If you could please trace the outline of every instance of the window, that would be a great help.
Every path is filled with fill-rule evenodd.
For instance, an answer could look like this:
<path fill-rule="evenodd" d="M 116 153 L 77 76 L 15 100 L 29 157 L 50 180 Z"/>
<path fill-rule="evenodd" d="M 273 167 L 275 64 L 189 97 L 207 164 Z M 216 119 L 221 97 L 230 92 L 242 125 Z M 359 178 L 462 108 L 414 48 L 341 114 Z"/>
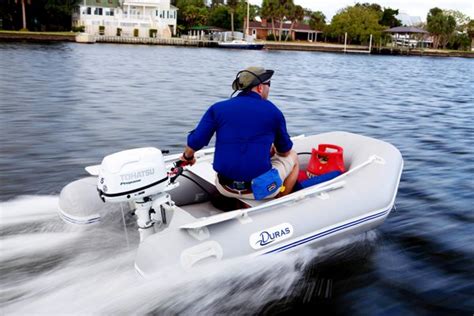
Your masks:
<path fill-rule="evenodd" d="M 103 15 L 103 9 L 101 8 L 95 8 L 94 13 L 94 15 Z"/>
<path fill-rule="evenodd" d="M 85 11 L 85 14 L 90 15 L 91 15 L 91 7 L 87 7 Z"/>
<path fill-rule="evenodd" d="M 169 19 L 169 11 L 165 11 L 167 12 L 167 19 Z"/>

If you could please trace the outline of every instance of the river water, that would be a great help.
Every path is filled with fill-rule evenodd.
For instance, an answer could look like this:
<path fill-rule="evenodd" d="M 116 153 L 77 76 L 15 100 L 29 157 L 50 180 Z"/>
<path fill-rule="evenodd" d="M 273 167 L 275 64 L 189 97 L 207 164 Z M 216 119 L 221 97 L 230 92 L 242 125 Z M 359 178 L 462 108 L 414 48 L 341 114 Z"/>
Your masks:
<path fill-rule="evenodd" d="M 8 314 L 186 314 L 290 314 L 310 310 L 315 314 L 391 315 L 473 315 L 474 305 L 474 59 L 350 55 L 307 52 L 243 51 L 156 46 L 0 43 L 0 312 Z M 98 226 L 84 228 L 65 225 L 56 213 L 59 190 L 70 181 L 85 176 L 84 166 L 99 163 L 103 156 L 123 149 L 152 146 L 178 153 L 182 150 L 187 135 L 210 104 L 231 95 L 230 85 L 237 71 L 251 65 L 261 65 L 274 70 L 270 98 L 285 114 L 290 135 L 309 134 L 340 130 L 372 136 L 392 143 L 403 153 L 405 165 L 394 210 L 383 225 L 372 231 L 341 242 L 326 249 L 304 248 L 294 253 L 228 262 L 209 268 L 201 268 L 189 273 L 170 271 L 155 279 L 145 281 L 137 276 L 132 265 L 138 238 L 132 219 L 128 218 L 125 232 L 120 218 L 112 218 Z"/>

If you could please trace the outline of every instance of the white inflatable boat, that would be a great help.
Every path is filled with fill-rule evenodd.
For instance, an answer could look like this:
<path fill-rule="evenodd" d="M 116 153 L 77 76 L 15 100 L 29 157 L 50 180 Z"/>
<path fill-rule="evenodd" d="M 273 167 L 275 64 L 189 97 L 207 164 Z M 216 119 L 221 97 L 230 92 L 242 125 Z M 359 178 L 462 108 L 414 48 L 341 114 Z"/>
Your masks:
<path fill-rule="evenodd" d="M 76 224 L 89 224 L 99 221 L 104 212 L 113 212 L 117 205 L 124 206 L 136 215 L 141 240 L 136 257 L 135 267 L 143 275 L 151 274 L 166 266 L 177 265 L 187 268 L 210 262 L 243 256 L 252 256 L 287 251 L 310 244 L 323 245 L 337 241 L 351 234 L 355 234 L 372 229 L 383 222 L 393 208 L 403 167 L 403 160 L 399 151 L 391 144 L 375 139 L 345 132 L 333 132 L 310 136 L 300 136 L 294 139 L 294 149 L 298 152 L 302 169 L 306 167 L 310 156 L 305 154 L 322 143 L 336 144 L 343 147 L 346 172 L 331 180 L 290 194 L 282 198 L 262 201 L 244 200 L 238 202 L 225 200 L 238 209 L 223 211 L 213 198 L 218 194 L 214 185 L 215 173 L 212 167 L 214 149 L 209 149 L 196 152 L 197 162 L 191 167 L 186 167 L 181 176 L 167 173 L 180 155 L 163 156 L 157 148 L 144 148 L 125 151 L 105 157 L 101 165 L 85 168 L 92 176 L 69 183 L 61 192 L 59 204 L 60 215 L 65 221 Z"/>

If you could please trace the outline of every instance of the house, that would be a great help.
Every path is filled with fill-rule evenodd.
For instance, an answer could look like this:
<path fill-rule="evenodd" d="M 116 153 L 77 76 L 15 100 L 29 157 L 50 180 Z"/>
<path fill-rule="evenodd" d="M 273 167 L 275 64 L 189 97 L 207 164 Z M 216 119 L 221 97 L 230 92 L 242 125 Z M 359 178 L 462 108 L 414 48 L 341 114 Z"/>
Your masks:
<path fill-rule="evenodd" d="M 298 40 L 317 41 L 317 34 L 323 32 L 311 29 L 309 25 L 300 22 L 294 24 L 289 38 L 292 40 Z M 271 21 L 269 23 L 266 19 L 262 19 L 262 21 L 249 21 L 249 35 L 256 39 L 260 39 L 265 40 L 273 33 L 273 29 Z M 282 26 L 282 39 L 284 40 L 289 32 L 290 32 L 291 24 L 292 23 L 284 22 Z M 274 23 L 275 29 L 275 37 L 279 36 L 280 29 L 280 25 L 279 21 Z M 244 24 L 244 29 L 246 29 L 246 21 Z"/>
<path fill-rule="evenodd" d="M 177 8 L 170 4 L 170 0 L 83 0 L 75 9 L 72 16 L 72 21 L 73 27 L 83 27 L 85 32 L 94 35 L 125 36 L 156 37 L 167 38 L 176 35 L 177 19 Z"/>

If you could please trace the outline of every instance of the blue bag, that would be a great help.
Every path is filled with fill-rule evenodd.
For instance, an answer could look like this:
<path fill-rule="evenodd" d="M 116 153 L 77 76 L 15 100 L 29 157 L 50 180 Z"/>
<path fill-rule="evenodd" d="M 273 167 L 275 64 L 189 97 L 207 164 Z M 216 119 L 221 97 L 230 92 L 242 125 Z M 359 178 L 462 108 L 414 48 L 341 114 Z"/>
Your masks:
<path fill-rule="evenodd" d="M 337 170 L 319 176 L 315 176 L 306 180 L 298 182 L 295 185 L 293 192 L 295 192 L 308 187 L 324 182 L 331 180 L 342 174 L 343 173 Z"/>
<path fill-rule="evenodd" d="M 253 193 L 256 200 L 261 200 L 279 190 L 283 182 L 279 175 L 278 171 L 274 168 L 269 171 L 253 179 L 251 183 Z"/>

